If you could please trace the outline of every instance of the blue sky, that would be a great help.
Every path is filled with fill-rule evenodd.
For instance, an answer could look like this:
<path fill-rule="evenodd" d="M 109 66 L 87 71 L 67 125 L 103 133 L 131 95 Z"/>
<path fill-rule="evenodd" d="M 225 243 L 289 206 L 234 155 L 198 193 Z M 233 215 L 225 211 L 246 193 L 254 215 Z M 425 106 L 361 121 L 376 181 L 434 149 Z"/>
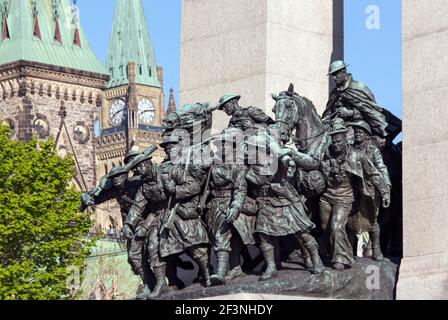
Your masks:
<path fill-rule="evenodd" d="M 350 64 L 349 71 L 353 74 L 354 78 L 363 82 L 368 85 L 375 95 L 378 103 L 388 109 L 401 118 L 402 114 L 401 79 L 401 0 L 345 0 L 345 61 Z M 179 83 L 180 28 L 181 13 L 181 0 L 142 0 L 158 64 L 164 66 L 164 84 L 165 94 L 169 93 L 169 88 L 173 87 L 177 102 Z M 105 63 L 115 4 L 115 0 L 78 0 L 81 22 L 89 40 L 91 47 L 100 60 Z M 372 14 L 378 13 L 379 20 L 371 20 Z"/>

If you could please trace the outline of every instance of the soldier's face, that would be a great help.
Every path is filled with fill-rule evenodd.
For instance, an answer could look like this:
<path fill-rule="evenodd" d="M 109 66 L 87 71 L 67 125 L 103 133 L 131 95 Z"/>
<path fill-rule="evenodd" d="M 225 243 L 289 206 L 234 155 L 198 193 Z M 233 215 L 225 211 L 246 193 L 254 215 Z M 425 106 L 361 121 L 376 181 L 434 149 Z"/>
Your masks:
<path fill-rule="evenodd" d="M 233 99 L 225 104 L 223 108 L 224 112 L 228 115 L 233 115 L 235 112 L 238 105 L 236 99 Z"/>
<path fill-rule="evenodd" d="M 337 86 L 341 86 L 341 85 L 345 84 L 347 78 L 347 74 L 346 69 L 343 69 L 339 71 L 332 75 L 333 79 L 335 82 Z"/>
<path fill-rule="evenodd" d="M 119 176 L 113 178 L 113 184 L 116 188 L 120 188 L 120 189 L 124 187 L 126 182 L 127 176 L 126 174 L 123 174 Z"/>
<path fill-rule="evenodd" d="M 359 144 L 364 142 L 367 138 L 367 133 L 361 128 L 354 128 L 354 137 L 355 143 Z"/>
<path fill-rule="evenodd" d="M 175 148 L 177 144 L 175 143 L 169 143 L 164 146 L 164 150 L 166 154 L 170 159 L 174 159 L 175 156 L 177 156 L 177 154 L 179 151 L 179 149 L 177 148 Z"/>
<path fill-rule="evenodd" d="M 344 152 L 346 147 L 346 135 L 345 133 L 342 133 L 332 136 L 332 146 L 333 150 L 336 154 L 340 154 Z"/>
<path fill-rule="evenodd" d="M 142 162 L 137 165 L 137 169 L 140 175 L 145 176 L 150 176 L 152 172 L 152 162 L 149 160 L 147 161 Z"/>

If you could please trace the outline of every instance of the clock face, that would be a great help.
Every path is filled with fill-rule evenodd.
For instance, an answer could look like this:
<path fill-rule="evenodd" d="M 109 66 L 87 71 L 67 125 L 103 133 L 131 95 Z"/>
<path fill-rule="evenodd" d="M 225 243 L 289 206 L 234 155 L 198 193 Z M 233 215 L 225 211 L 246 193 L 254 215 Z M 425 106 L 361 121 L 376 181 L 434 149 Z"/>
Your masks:
<path fill-rule="evenodd" d="M 138 112 L 139 122 L 143 124 L 147 124 L 148 125 L 153 123 L 155 116 L 155 110 L 154 106 L 148 98 L 142 98 L 139 103 L 138 106 Z"/>
<path fill-rule="evenodd" d="M 112 103 L 109 110 L 109 115 L 111 124 L 115 126 L 119 126 L 123 124 L 126 118 L 127 108 L 125 101 L 120 99 L 115 99 Z"/>

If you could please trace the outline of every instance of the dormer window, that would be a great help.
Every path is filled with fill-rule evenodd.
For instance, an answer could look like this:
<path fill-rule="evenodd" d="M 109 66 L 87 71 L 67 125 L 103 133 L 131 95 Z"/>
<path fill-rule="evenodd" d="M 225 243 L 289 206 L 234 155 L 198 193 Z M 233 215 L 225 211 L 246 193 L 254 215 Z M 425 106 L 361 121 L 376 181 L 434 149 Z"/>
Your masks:
<path fill-rule="evenodd" d="M 62 42 L 61 36 L 60 29 L 59 25 L 58 20 L 55 20 L 55 28 L 54 37 L 54 41 L 60 43 Z"/>
<path fill-rule="evenodd" d="M 10 39 L 10 35 L 8 26 L 6 16 L 4 16 L 3 19 L 2 36 L 2 38 L 3 40 Z"/>
<path fill-rule="evenodd" d="M 143 66 L 141 65 L 138 66 L 139 72 L 140 73 L 138 74 L 143 75 Z"/>
<path fill-rule="evenodd" d="M 33 33 L 34 37 L 39 38 L 37 39 L 41 40 L 41 35 L 38 19 L 36 15 L 34 18 L 34 29 Z"/>
<path fill-rule="evenodd" d="M 122 65 L 119 67 L 120 72 L 120 76 L 123 77 L 124 75 L 124 69 Z"/>
<path fill-rule="evenodd" d="M 77 28 L 76 28 L 74 33 L 74 37 L 73 44 L 79 47 L 81 47 L 81 42 L 79 33 L 79 29 Z"/>
<path fill-rule="evenodd" d="M 152 69 L 153 68 L 149 67 L 148 68 L 149 77 L 152 77 Z"/>

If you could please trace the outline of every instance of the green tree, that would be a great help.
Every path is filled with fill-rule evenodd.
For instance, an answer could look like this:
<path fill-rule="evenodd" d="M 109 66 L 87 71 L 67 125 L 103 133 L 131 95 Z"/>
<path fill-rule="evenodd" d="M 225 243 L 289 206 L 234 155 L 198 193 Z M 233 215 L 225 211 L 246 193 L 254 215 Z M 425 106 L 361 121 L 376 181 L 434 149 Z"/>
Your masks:
<path fill-rule="evenodd" d="M 85 260 L 94 241 L 84 238 L 93 224 L 88 214 L 78 213 L 79 195 L 72 184 L 74 163 L 71 157 L 63 159 L 58 156 L 55 149 L 55 142 L 51 139 L 45 142 L 39 142 L 35 139 L 26 143 L 9 139 L 9 129 L 0 125 L 0 300 L 17 299 L 23 300 L 62 299 L 73 298 L 67 286 L 73 270 L 82 270 Z"/>

